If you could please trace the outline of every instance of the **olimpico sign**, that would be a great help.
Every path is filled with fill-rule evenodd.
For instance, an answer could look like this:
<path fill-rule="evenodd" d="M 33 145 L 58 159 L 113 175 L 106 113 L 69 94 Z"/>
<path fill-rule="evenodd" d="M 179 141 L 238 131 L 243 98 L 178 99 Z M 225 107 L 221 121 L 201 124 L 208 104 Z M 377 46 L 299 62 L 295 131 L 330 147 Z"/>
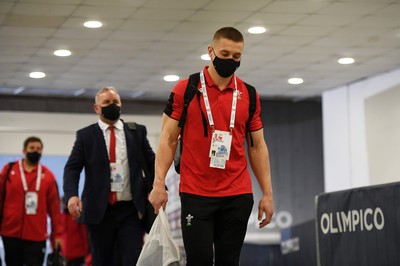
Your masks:
<path fill-rule="evenodd" d="M 321 194 L 316 197 L 317 237 L 317 265 L 322 266 L 361 265 L 400 265 L 400 244 L 398 231 L 400 227 L 400 181 L 395 183 L 383 184 Z"/>
<path fill-rule="evenodd" d="M 321 231 L 325 234 L 331 234 L 351 232 L 362 231 L 370 231 L 374 229 L 378 230 L 382 230 L 384 228 L 385 222 L 384 214 L 381 208 L 378 207 L 374 209 L 370 208 L 363 209 L 343 211 L 331 213 L 322 213 L 320 220 L 320 225 Z"/>

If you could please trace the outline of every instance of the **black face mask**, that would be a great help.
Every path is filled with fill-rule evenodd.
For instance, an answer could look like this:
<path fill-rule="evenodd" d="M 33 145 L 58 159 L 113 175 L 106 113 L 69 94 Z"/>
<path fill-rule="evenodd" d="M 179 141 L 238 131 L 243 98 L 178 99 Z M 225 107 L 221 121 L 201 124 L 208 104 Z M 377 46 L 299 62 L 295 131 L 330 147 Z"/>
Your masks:
<path fill-rule="evenodd" d="M 102 107 L 102 111 L 101 113 L 103 117 L 109 120 L 114 121 L 118 119 L 119 119 L 121 112 L 121 107 L 120 107 L 114 103 L 111 104 L 107 106 Z"/>
<path fill-rule="evenodd" d="M 232 59 L 222 59 L 216 56 L 215 52 L 213 50 L 215 57 L 213 61 L 213 63 L 214 67 L 219 75 L 224 78 L 227 78 L 234 74 L 234 73 L 236 70 L 240 65 L 240 61 L 236 61 Z"/>
<path fill-rule="evenodd" d="M 36 152 L 30 152 L 26 153 L 26 156 L 29 161 L 33 164 L 34 164 L 38 163 L 41 157 L 41 154 L 35 151 Z"/>

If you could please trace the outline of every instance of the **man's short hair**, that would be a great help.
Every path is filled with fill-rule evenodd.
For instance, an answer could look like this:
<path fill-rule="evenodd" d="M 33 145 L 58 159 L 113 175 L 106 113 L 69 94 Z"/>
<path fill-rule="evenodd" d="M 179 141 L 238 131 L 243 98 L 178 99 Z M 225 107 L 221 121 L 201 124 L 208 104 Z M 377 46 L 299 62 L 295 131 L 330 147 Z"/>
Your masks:
<path fill-rule="evenodd" d="M 35 136 L 30 136 L 32 137 L 29 137 L 24 141 L 23 146 L 24 150 L 27 149 L 27 148 L 29 144 L 29 143 L 34 142 L 39 142 L 41 145 L 43 149 L 43 144 L 40 138 L 39 138 Z"/>
<path fill-rule="evenodd" d="M 223 38 L 231 40 L 235 42 L 244 42 L 244 38 L 241 32 L 235 28 L 231 27 L 223 27 L 215 32 L 213 39 L 213 41 L 217 41 Z"/>
<path fill-rule="evenodd" d="M 95 103 L 98 103 L 98 96 L 103 93 L 110 91 L 114 91 L 117 95 L 118 93 L 118 92 L 116 88 L 111 86 L 106 86 L 108 87 L 105 87 L 99 90 L 96 94 L 95 99 Z"/>

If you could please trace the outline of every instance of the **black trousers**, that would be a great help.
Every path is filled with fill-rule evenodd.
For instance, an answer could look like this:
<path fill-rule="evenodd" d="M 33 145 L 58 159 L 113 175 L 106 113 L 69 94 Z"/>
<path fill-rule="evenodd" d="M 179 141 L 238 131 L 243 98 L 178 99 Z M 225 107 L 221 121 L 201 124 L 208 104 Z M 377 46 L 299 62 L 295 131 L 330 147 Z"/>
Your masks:
<path fill-rule="evenodd" d="M 182 193 L 181 196 L 181 223 L 183 239 L 187 260 L 187 266 L 206 266 L 210 265 L 223 266 L 239 266 L 240 254 L 247 228 L 247 224 L 252 210 L 253 202 L 253 194 L 248 194 L 226 197 L 205 197 Z"/>
<path fill-rule="evenodd" d="M 83 266 L 85 265 L 84 258 L 78 258 L 76 259 L 72 259 L 74 260 L 67 261 L 67 265 L 65 266 Z"/>
<path fill-rule="evenodd" d="M 138 213 L 132 201 L 128 201 L 124 202 L 118 202 L 113 205 L 108 207 L 105 216 L 100 224 L 87 224 L 92 254 L 92 260 L 93 266 L 110 266 L 115 265 L 130 266 L 135 265 L 142 249 L 144 238 L 144 228 L 142 222 L 138 217 Z"/>
<path fill-rule="evenodd" d="M 44 258 L 46 250 L 46 241 L 30 241 L 17 238 L 6 237 L 2 237 L 4 247 L 5 259 L 6 265 L 13 266 L 43 266 Z"/>

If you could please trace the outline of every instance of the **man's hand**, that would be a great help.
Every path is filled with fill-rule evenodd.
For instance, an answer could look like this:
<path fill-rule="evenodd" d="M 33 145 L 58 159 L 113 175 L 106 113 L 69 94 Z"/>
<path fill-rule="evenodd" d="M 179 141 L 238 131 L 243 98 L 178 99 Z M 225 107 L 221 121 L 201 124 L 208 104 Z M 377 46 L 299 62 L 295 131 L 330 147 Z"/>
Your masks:
<path fill-rule="evenodd" d="M 55 238 L 54 241 L 54 245 L 53 250 L 55 250 L 60 249 L 61 251 L 62 239 L 60 238 Z"/>
<path fill-rule="evenodd" d="M 153 187 L 153 188 L 149 196 L 149 200 L 152 205 L 153 205 L 155 212 L 155 214 L 158 214 L 160 208 L 162 207 L 165 209 L 166 204 L 168 200 L 168 195 L 166 191 L 165 185 L 163 184 L 158 185 L 154 184 Z"/>
<path fill-rule="evenodd" d="M 82 210 L 82 203 L 80 199 L 76 196 L 72 196 L 68 201 L 68 210 L 71 215 L 77 218 L 80 217 Z"/>
<path fill-rule="evenodd" d="M 273 215 L 274 213 L 274 206 L 273 201 L 271 197 L 263 196 L 264 197 L 260 200 L 258 208 L 258 220 L 262 222 L 259 223 L 259 228 L 263 228 L 264 227 L 270 223 Z M 265 217 L 262 221 L 263 216 Z"/>

